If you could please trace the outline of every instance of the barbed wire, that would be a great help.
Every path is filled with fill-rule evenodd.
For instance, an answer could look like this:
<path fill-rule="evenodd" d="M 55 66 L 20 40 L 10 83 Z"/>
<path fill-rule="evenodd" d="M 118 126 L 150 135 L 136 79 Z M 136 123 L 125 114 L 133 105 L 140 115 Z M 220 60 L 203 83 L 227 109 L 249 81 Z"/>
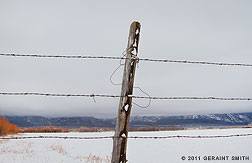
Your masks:
<path fill-rule="evenodd" d="M 136 98 L 144 99 L 149 98 L 153 100 L 215 100 L 230 101 L 251 101 L 252 99 L 252 98 L 248 98 L 232 97 L 186 97 L 188 96 L 182 97 L 184 96 L 178 97 L 152 97 L 154 96 L 148 97 L 137 96 L 132 95 L 132 96 L 129 97 Z"/>
<path fill-rule="evenodd" d="M 252 136 L 252 134 L 248 133 L 250 134 L 242 134 L 224 135 L 202 135 L 198 136 L 182 135 L 161 136 L 129 136 L 126 138 L 131 139 L 164 139 L 181 138 L 198 139 L 217 138 L 222 138 L 241 137 L 245 137 Z M 86 140 L 105 139 L 114 139 L 119 138 L 121 137 L 109 136 L 92 136 L 86 137 L 68 136 L 19 136 L 15 137 L 13 136 L 11 137 L 0 137 L 0 139 L 6 140 L 17 139 L 81 139 Z"/>
<path fill-rule="evenodd" d="M 104 59 L 115 60 L 132 59 L 132 58 L 121 57 L 109 56 L 92 56 L 74 55 L 50 55 L 32 54 L 9 54 L 1 53 L 0 56 L 17 57 L 27 57 L 46 58 L 56 58 L 75 59 Z M 207 65 L 226 66 L 239 66 L 248 67 L 252 67 L 252 64 L 238 63 L 233 63 L 215 62 L 197 61 L 179 60 L 161 59 L 142 58 L 136 58 L 140 61 L 153 62 L 174 63 L 187 64 L 196 64 Z"/>
<path fill-rule="evenodd" d="M 0 95 L 11 96 L 43 96 L 62 97 L 89 97 L 94 98 L 94 97 L 113 98 L 117 98 L 124 97 L 119 95 L 114 95 L 96 94 L 64 94 L 50 93 L 46 93 L 28 92 L 0 92 Z M 189 97 L 185 96 L 177 97 L 160 97 L 150 96 L 148 97 L 142 96 L 128 95 L 128 97 L 132 98 L 143 99 L 162 100 L 213 100 L 232 101 L 251 101 L 252 99 L 252 98 L 248 98 L 232 97 Z"/>
<path fill-rule="evenodd" d="M 140 61 L 158 62 L 174 63 L 189 64 L 195 64 L 210 65 L 225 66 L 237 66 L 252 67 L 252 64 L 236 63 L 228 63 L 218 62 L 214 62 L 198 61 L 194 61 L 180 60 L 176 60 L 160 59 L 153 59 L 143 58 L 139 58 Z"/>
<path fill-rule="evenodd" d="M 29 92 L 13 93 L 14 92 L 8 93 L 4 92 L 0 92 L 0 95 L 15 96 L 46 96 L 63 97 L 93 97 L 91 98 L 97 97 L 101 97 L 116 98 L 121 97 L 123 96 L 115 95 L 111 95 L 95 94 L 65 94 L 49 93 L 41 93 L 31 92 L 33 93 Z"/>
<path fill-rule="evenodd" d="M 125 59 L 125 57 L 121 57 L 105 56 L 90 56 L 74 55 L 49 55 L 33 54 L 5 54 L 1 53 L 0 56 L 17 57 L 27 57 L 44 58 L 58 58 L 75 59 L 103 59 L 118 60 Z"/>
<path fill-rule="evenodd" d="M 15 137 L 11 136 L 13 137 L 0 137 L 0 139 L 8 139 L 6 140 L 13 139 L 88 139 L 86 140 L 95 139 L 109 139 L 114 137 L 112 136 L 108 136 L 92 137 L 81 137 L 65 136 L 25 136 Z"/>

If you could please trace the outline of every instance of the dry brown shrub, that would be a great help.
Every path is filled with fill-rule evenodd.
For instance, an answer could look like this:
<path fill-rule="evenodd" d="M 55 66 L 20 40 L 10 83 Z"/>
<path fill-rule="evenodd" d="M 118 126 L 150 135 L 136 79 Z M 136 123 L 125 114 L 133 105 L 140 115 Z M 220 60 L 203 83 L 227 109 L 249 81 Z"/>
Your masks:
<path fill-rule="evenodd" d="M 149 126 L 145 126 L 143 127 L 138 127 L 130 128 L 129 131 L 134 131 L 132 132 L 137 131 L 174 131 L 181 130 L 185 130 L 185 128 L 183 127 L 171 126 L 161 127 Z"/>
<path fill-rule="evenodd" d="M 20 127 L 19 132 L 24 133 L 45 133 L 60 132 L 69 132 L 71 131 L 67 128 L 63 128 L 52 126 L 48 126 L 46 127 L 37 127 L 25 128 L 27 127 L 21 128 Z"/>
<path fill-rule="evenodd" d="M 1 116 L 0 117 L 0 136 L 11 134 L 17 134 L 19 129 L 18 128 L 16 125 L 10 123 Z"/>
<path fill-rule="evenodd" d="M 64 148 L 60 145 L 52 145 L 50 146 L 51 150 L 54 150 L 64 155 L 68 154 L 67 153 Z"/>
<path fill-rule="evenodd" d="M 78 129 L 77 130 L 77 131 L 82 132 L 102 132 L 109 131 L 113 131 L 113 129 L 109 128 L 95 128 L 97 127 L 89 128 L 85 126 L 83 126 Z"/>
<path fill-rule="evenodd" d="M 91 154 L 86 158 L 86 162 L 89 163 L 110 163 L 111 162 L 111 158 L 108 157 L 108 155 L 105 159 L 98 156 L 92 155 Z"/>

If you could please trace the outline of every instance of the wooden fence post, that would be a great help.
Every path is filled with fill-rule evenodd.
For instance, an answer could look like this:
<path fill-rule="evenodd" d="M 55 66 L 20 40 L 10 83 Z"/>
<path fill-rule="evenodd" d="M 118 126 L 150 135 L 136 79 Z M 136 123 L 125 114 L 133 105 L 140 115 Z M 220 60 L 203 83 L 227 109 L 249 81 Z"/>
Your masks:
<path fill-rule="evenodd" d="M 126 56 L 124 68 L 123 78 L 122 83 L 121 96 L 118 111 L 118 116 L 117 118 L 115 134 L 113 140 L 113 150 L 111 163 L 125 163 L 127 162 L 126 158 L 127 142 L 129 124 L 130 118 L 130 114 L 132 106 L 132 99 L 129 95 L 133 95 L 133 88 L 135 72 L 137 62 L 138 46 L 141 26 L 139 22 L 133 22 L 130 27 L 129 33 L 128 44 L 126 52 Z"/>

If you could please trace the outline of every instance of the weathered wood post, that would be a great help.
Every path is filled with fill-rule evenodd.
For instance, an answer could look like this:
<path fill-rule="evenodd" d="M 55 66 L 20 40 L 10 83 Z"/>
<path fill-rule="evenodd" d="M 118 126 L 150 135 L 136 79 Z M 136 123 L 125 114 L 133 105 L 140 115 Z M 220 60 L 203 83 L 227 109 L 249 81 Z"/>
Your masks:
<path fill-rule="evenodd" d="M 128 44 L 126 52 L 126 57 L 125 61 L 123 77 L 122 82 L 121 96 L 118 111 L 118 116 L 117 118 L 115 134 L 113 140 L 113 150 L 111 163 L 125 163 L 127 162 L 126 158 L 127 142 L 129 123 L 130 119 L 130 114 L 132 106 L 132 99 L 129 95 L 133 95 L 133 88 L 136 65 L 138 61 L 137 55 L 138 53 L 138 47 L 140 32 L 140 28 L 141 26 L 139 22 L 133 22 L 130 27 L 129 33 Z"/>

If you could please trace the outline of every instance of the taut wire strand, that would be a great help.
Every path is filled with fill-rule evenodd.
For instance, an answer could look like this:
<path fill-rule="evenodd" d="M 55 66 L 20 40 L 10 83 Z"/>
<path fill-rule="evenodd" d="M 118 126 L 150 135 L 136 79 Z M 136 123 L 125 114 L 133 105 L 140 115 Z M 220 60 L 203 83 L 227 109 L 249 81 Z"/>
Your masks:
<path fill-rule="evenodd" d="M 29 92 L 0 92 L 0 95 L 9 96 L 43 96 L 62 97 L 89 97 L 93 98 L 95 97 L 114 98 L 119 98 L 124 96 L 116 95 L 97 94 L 66 94 L 48 93 Z M 233 97 L 201 97 L 177 96 L 166 97 L 148 96 L 150 97 L 142 96 L 128 95 L 128 97 L 142 99 L 161 100 L 213 100 L 232 101 L 251 101 L 252 99 L 252 98 Z"/>
<path fill-rule="evenodd" d="M 179 135 L 161 136 L 129 136 L 126 138 L 131 139 L 167 139 L 178 138 L 197 139 L 201 139 L 220 138 L 224 138 L 241 137 L 245 137 L 252 136 L 252 133 L 247 133 L 249 134 L 242 134 L 224 135 L 201 135 L 197 136 L 183 135 Z M 31 139 L 78 139 L 87 140 L 106 139 L 112 139 L 117 138 L 119 137 L 111 136 L 94 136 L 86 137 L 68 136 L 19 136 L 13 136 L 9 137 L 0 137 L 0 140 L 12 140 Z"/>
<path fill-rule="evenodd" d="M 125 56 L 121 57 L 107 56 L 93 56 L 75 55 L 51 55 L 33 54 L 18 54 L 10 53 L 12 54 L 6 53 L 1 53 L 0 56 L 15 57 L 28 57 L 47 58 L 56 58 L 75 59 L 101 59 L 118 60 L 129 59 L 131 58 L 126 58 Z M 240 63 L 232 63 L 216 62 L 198 61 L 179 60 L 164 59 L 160 59 L 142 58 L 137 59 L 140 61 L 153 62 L 173 63 L 186 64 L 195 64 L 206 65 L 225 66 L 239 66 L 248 67 L 252 67 L 252 64 Z"/>

